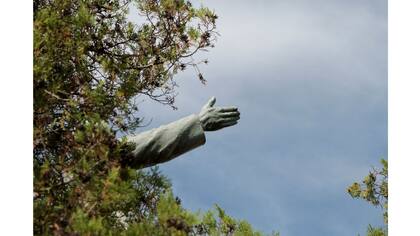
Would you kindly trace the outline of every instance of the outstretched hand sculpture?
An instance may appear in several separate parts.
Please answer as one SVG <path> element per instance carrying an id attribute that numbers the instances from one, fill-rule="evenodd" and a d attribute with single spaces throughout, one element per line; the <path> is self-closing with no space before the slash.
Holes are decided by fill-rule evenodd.
<path id="1" fill-rule="evenodd" d="M 202 108 L 198 115 L 194 114 L 171 123 L 152 130 L 141 133 L 137 135 L 128 137 L 129 141 L 135 144 L 132 159 L 129 164 L 132 168 L 141 168 L 151 166 L 171 160 L 178 156 L 187 152 L 204 144 L 206 142 L 204 131 L 216 131 L 236 124 L 240 118 L 240 114 L 237 107 L 215 107 L 216 98 L 212 97 Z"/>

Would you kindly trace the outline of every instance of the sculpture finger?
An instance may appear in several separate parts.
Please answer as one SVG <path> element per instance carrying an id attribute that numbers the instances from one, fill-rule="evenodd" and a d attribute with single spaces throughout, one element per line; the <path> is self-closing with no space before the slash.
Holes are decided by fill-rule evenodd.
<path id="1" fill-rule="evenodd" d="M 237 112 L 225 112 L 221 113 L 221 114 L 220 116 L 224 118 L 229 117 L 237 117 L 235 116 L 239 117 L 240 115 L 240 113 L 236 111 Z"/>
<path id="2" fill-rule="evenodd" d="M 216 101 L 216 99 L 214 96 L 210 98 L 208 102 L 203 106 L 206 108 L 208 108 L 213 107 Z"/>
<path id="3" fill-rule="evenodd" d="M 236 107 L 231 106 L 233 107 L 224 107 L 220 108 L 220 110 L 218 111 L 225 112 L 231 112 L 238 111 L 238 108 Z"/>
<path id="4" fill-rule="evenodd" d="M 223 123 L 230 122 L 239 120 L 241 118 L 238 116 L 236 116 L 234 117 L 223 118 L 219 120 L 222 124 Z"/>
<path id="5" fill-rule="evenodd" d="M 222 124 L 222 126 L 223 128 L 235 125 L 239 122 L 236 121 L 232 121 L 230 122 L 226 122 Z"/>

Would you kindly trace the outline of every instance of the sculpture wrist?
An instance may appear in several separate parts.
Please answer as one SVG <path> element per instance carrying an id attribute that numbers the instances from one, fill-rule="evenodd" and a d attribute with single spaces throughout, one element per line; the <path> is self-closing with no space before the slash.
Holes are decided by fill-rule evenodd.
<path id="1" fill-rule="evenodd" d="M 205 122 L 206 122 L 207 117 L 200 112 L 201 113 L 197 114 L 198 122 L 199 122 L 201 127 L 203 130 L 203 131 L 207 131 L 206 128 Z"/>

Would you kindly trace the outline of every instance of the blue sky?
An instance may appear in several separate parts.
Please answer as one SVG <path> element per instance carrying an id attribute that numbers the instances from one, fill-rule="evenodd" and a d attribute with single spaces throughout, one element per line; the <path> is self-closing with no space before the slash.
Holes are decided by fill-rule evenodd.
<path id="1" fill-rule="evenodd" d="M 199 55 L 209 59 L 209 65 L 200 67 L 209 84 L 203 86 L 192 71 L 177 75 L 176 80 L 179 85 L 176 103 L 178 110 L 145 100 L 139 103 L 141 115 L 153 122 L 139 131 L 147 130 L 199 111 L 202 105 L 212 96 L 217 96 L 216 105 L 237 105 L 241 112 L 241 119 L 238 125 L 213 133 L 207 133 L 207 144 L 170 162 L 160 165 L 161 170 L 172 180 L 174 191 L 182 200 L 185 207 L 192 210 L 207 210 L 217 203 L 234 217 L 249 220 L 257 229 L 267 232 L 278 230 L 283 236 L 307 235 L 322 236 L 329 235 L 352 236 L 364 233 L 368 224 L 382 225 L 381 211 L 360 200 L 354 200 L 346 193 L 346 186 L 365 177 L 371 166 L 379 166 L 379 159 L 387 156 L 387 0 L 297 0 L 265 1 L 213 0 L 202 2 L 218 13 L 218 30 L 221 35 L 214 49 Z"/>

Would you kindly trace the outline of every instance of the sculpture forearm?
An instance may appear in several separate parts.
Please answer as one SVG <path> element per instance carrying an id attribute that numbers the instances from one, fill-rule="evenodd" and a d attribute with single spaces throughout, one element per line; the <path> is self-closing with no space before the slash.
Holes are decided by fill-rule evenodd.
<path id="1" fill-rule="evenodd" d="M 131 167 L 136 168 L 142 168 L 166 162 L 199 146 L 203 145 L 206 141 L 204 131 L 197 115 L 190 115 L 190 116 L 152 130 L 144 132 L 132 137 L 128 137 L 128 140 L 135 144 L 135 149 L 133 152 L 134 157 L 132 162 L 130 164 Z"/>

